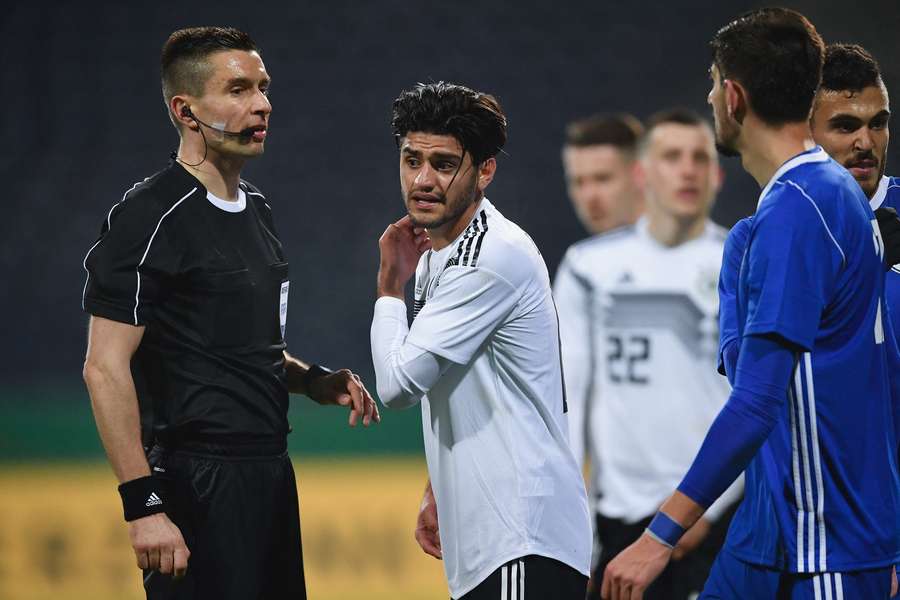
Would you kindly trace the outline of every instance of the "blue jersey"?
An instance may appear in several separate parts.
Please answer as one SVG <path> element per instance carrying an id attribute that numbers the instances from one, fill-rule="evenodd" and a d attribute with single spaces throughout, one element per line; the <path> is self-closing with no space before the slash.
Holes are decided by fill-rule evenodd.
<path id="1" fill-rule="evenodd" d="M 736 297 L 741 265 L 747 245 L 753 219 L 752 216 L 739 220 L 729 232 L 724 245 L 722 261 L 720 270 L 718 287 L 719 301 L 719 328 L 720 336 L 718 360 L 718 372 L 725 376 L 724 352 L 725 346 L 734 340 L 739 339 L 739 327 L 737 313 L 737 301 Z"/>
<path id="2" fill-rule="evenodd" d="M 755 217 L 750 221 L 736 289 L 737 335 L 774 335 L 797 348 L 797 363 L 780 419 L 746 471 L 746 495 L 729 531 L 725 549 L 745 561 L 800 573 L 869 569 L 896 563 L 900 557 L 900 479 L 897 472 L 895 427 L 892 412 L 887 345 L 882 325 L 883 245 L 874 215 L 861 189 L 849 173 L 818 147 L 786 162 L 763 190 Z"/>
<path id="3" fill-rule="evenodd" d="M 900 334 L 900 266 L 895 266 L 887 273 L 885 284 L 885 300 L 895 338 Z M 871 208 L 874 210 L 880 207 L 892 207 L 900 213 L 900 178 L 883 176 L 877 189 L 870 201 Z"/>

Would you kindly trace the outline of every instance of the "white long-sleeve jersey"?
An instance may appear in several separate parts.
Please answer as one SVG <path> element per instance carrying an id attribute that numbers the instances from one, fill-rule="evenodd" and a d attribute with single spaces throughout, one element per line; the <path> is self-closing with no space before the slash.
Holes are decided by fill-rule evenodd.
<path id="1" fill-rule="evenodd" d="M 731 392 L 727 380 L 716 372 L 718 340 L 718 306 L 717 283 L 726 231 L 708 221 L 702 236 L 673 247 L 663 246 L 648 234 L 645 219 L 634 225 L 596 236 L 570 246 L 554 281 L 554 295 L 559 312 L 563 362 L 570 410 L 570 441 L 579 464 L 589 455 L 595 508 L 602 516 L 634 522 L 652 515 L 682 480 L 714 419 Z M 739 479 L 706 513 L 713 520 L 741 494 L 742 484 Z"/>
<path id="2" fill-rule="evenodd" d="M 445 571 L 453 598 L 463 596 L 508 560 L 534 554 L 556 559 L 588 575 L 591 550 L 591 526 L 583 480 L 568 444 L 564 391 L 560 365 L 558 326 L 547 269 L 534 243 L 518 226 L 504 218 L 488 200 L 483 198 L 468 228 L 448 247 L 422 255 L 416 274 L 414 320 L 408 328 L 404 302 L 387 296 L 376 301 L 371 338 L 379 396 L 387 406 L 405 407 L 421 401 L 425 454 L 437 506 Z"/>

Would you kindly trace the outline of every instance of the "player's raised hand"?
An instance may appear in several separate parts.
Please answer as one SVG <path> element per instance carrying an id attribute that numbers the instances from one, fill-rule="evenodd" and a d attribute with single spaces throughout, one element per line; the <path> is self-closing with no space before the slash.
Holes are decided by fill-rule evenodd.
<path id="1" fill-rule="evenodd" d="M 388 226 L 379 240 L 379 246 L 381 259 L 378 277 L 378 296 L 387 295 L 402 298 L 404 285 L 414 274 L 420 256 L 432 246 L 426 231 L 422 228 L 414 226 L 408 215 Z"/>
<path id="2" fill-rule="evenodd" d="M 436 504 L 430 482 L 425 491 L 417 519 L 415 533 L 415 538 L 424 552 L 438 559 L 442 559 L 442 553 L 437 513 Z"/>
<path id="3" fill-rule="evenodd" d="M 333 404 L 350 407 L 350 412 L 348 420 L 350 426 L 354 428 L 361 417 L 364 426 L 368 427 L 372 422 L 380 423 L 380 415 L 377 405 L 358 376 L 347 369 L 341 369 L 332 373 L 314 379 L 310 382 L 309 397 L 320 404 Z"/>
<path id="4" fill-rule="evenodd" d="M 645 590 L 659 575 L 664 569 L 671 557 L 672 549 L 654 539 L 645 533 L 609 563 L 604 573 L 601 594 L 602 600 L 640 600 Z"/>
<path id="5" fill-rule="evenodd" d="M 186 573 L 190 554 L 179 528 L 171 521 L 165 513 L 158 513 L 130 521 L 129 526 L 129 536 L 136 556 L 137 566 L 143 570 L 157 570 L 162 573 L 180 578 Z"/>

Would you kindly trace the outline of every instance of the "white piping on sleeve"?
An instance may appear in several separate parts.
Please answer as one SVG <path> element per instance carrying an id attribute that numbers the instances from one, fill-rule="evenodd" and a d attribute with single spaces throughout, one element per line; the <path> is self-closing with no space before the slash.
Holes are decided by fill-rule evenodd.
<path id="1" fill-rule="evenodd" d="M 136 267 L 137 283 L 135 297 L 135 304 L 133 314 L 135 327 L 139 324 L 138 319 L 139 297 L 141 282 L 140 269 L 146 259 L 154 239 L 164 219 L 180 205 L 183 201 L 196 192 L 198 188 L 194 188 L 177 201 L 169 210 L 165 212 L 159 220 L 151 236 L 140 262 Z"/>

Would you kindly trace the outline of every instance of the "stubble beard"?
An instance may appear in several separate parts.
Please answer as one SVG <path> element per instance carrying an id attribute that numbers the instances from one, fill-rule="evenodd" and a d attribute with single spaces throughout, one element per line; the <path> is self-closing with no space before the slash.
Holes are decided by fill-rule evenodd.
<path id="1" fill-rule="evenodd" d="M 407 210 L 411 221 L 415 227 L 419 227 L 427 229 L 435 229 L 457 220 L 469 207 L 477 198 L 476 182 L 473 180 L 471 188 L 465 191 L 462 196 L 454 200 L 448 199 L 447 194 L 443 195 L 441 199 L 445 207 L 445 211 L 443 215 L 437 216 L 429 220 L 417 218 L 409 208 L 410 198 L 403 198 L 407 205 Z"/>

